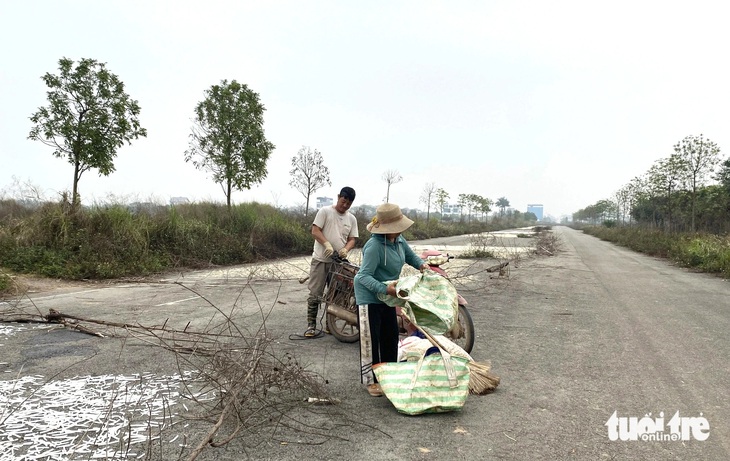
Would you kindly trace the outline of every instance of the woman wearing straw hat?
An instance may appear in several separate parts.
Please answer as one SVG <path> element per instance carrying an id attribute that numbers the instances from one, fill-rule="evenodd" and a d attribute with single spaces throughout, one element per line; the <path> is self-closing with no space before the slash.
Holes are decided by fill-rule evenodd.
<path id="1" fill-rule="evenodd" d="M 398 280 L 405 263 L 417 269 L 423 270 L 428 268 L 427 264 L 417 256 L 400 234 L 412 225 L 413 221 L 406 217 L 397 205 L 390 203 L 384 203 L 377 208 L 375 218 L 366 226 L 372 235 L 363 247 L 361 267 L 354 279 L 355 296 L 359 309 L 360 330 L 361 379 L 371 396 L 381 396 L 383 393 L 372 371 L 372 364 L 384 362 L 396 362 L 399 332 L 395 308 L 388 306 L 378 299 L 378 294 L 396 295 L 395 282 L 387 285 L 382 282 Z"/>

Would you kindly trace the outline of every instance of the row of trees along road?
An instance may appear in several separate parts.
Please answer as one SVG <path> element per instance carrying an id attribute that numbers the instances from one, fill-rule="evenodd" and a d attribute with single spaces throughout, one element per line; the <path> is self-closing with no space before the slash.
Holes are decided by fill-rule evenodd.
<path id="1" fill-rule="evenodd" d="M 49 89 L 47 93 L 48 105 L 40 108 L 29 118 L 34 124 L 28 137 L 53 147 L 53 156 L 66 159 L 73 167 L 72 204 L 80 203 L 79 183 L 83 174 L 92 169 L 98 170 L 99 175 L 107 176 L 115 171 L 114 162 L 118 148 L 148 134 L 139 122 L 140 104 L 125 92 L 123 82 L 106 68 L 106 64 L 92 59 L 82 59 L 77 63 L 65 57 L 59 60 L 59 74 L 47 73 L 41 77 Z M 249 188 L 266 178 L 268 159 L 275 146 L 266 139 L 263 126 L 265 108 L 256 92 L 235 80 L 223 80 L 204 91 L 205 98 L 196 105 L 188 148 L 184 153 L 184 160 L 210 173 L 214 182 L 220 185 L 230 208 L 232 192 Z M 303 146 L 292 160 L 290 185 L 302 194 L 306 201 L 305 216 L 309 209 L 311 195 L 325 185 L 331 185 L 329 172 L 319 151 Z M 485 220 L 493 204 L 498 207 L 502 217 L 510 202 L 503 196 L 495 202 L 476 194 L 458 194 L 461 218 L 476 216 Z M 432 205 L 442 212 L 450 195 L 434 183 L 427 183 L 419 200 L 426 206 L 429 221 Z M 388 170 L 382 176 L 387 185 L 385 201 L 389 201 L 391 186 L 404 180 L 397 170 Z"/>
<path id="2" fill-rule="evenodd" d="M 325 166 L 323 156 L 318 150 L 303 146 L 291 160 L 292 168 L 290 172 L 291 179 L 289 185 L 298 191 L 305 199 L 304 215 L 306 216 L 310 208 L 310 199 L 313 193 L 326 185 L 331 185 L 329 169 Z M 496 205 L 500 210 L 500 216 L 504 216 L 506 209 L 510 206 L 510 202 L 504 197 L 500 197 L 496 202 L 476 194 L 458 194 L 458 203 L 461 211 L 460 220 L 465 216 L 470 223 L 473 215 L 486 221 L 486 216 L 491 210 L 491 205 Z M 441 220 L 444 215 L 443 210 L 450 196 L 443 188 L 437 188 L 436 183 L 426 183 L 419 200 L 426 208 L 426 220 L 430 222 L 431 207 L 435 206 L 440 212 Z M 381 175 L 386 184 L 386 193 L 384 201 L 389 203 L 391 186 L 403 180 L 402 175 L 396 170 L 387 170 Z"/>
<path id="3" fill-rule="evenodd" d="M 648 171 L 636 177 L 620 188 L 609 198 L 601 200 L 573 214 L 573 221 L 596 224 L 638 225 L 670 231 L 703 231 L 715 233 L 730 232 L 730 159 L 722 159 L 719 146 L 701 134 L 697 136 L 687 136 L 675 145 L 671 155 L 655 161 Z"/>
<path id="4" fill-rule="evenodd" d="M 486 221 L 487 214 L 492 210 L 492 205 L 496 205 L 500 210 L 500 216 L 504 216 L 506 209 L 510 206 L 510 202 L 504 197 L 501 197 L 495 202 L 488 198 L 475 194 L 468 194 L 462 193 L 457 195 L 457 202 L 463 218 L 465 210 L 468 221 L 471 221 L 472 216 L 476 216 Z M 435 206 L 441 213 L 442 219 L 444 208 L 451 196 L 442 188 L 437 188 L 436 183 L 427 183 L 424 187 L 419 201 L 427 207 L 427 220 L 430 219 L 431 206 Z"/>
<path id="5" fill-rule="evenodd" d="M 40 108 L 29 118 L 34 124 L 27 138 L 39 141 L 54 148 L 53 155 L 60 158 L 66 158 L 73 167 L 73 185 L 71 201 L 75 205 L 80 204 L 79 183 L 83 174 L 92 169 L 98 170 L 99 175 L 107 176 L 115 171 L 114 162 L 118 148 L 148 134 L 139 122 L 140 104 L 125 92 L 123 82 L 106 68 L 106 64 L 92 59 L 82 59 L 77 63 L 65 57 L 59 60 L 59 74 L 47 73 L 41 77 L 49 89 L 47 93 L 48 105 Z M 265 138 L 263 126 L 263 116 L 265 109 L 257 94 L 246 86 L 235 81 L 223 80 L 205 91 L 205 99 L 197 104 L 194 110 L 195 116 L 188 148 L 184 154 L 185 162 L 191 162 L 197 168 L 211 173 L 213 181 L 221 186 L 230 208 L 232 191 L 247 189 L 263 180 L 267 174 L 266 163 L 275 146 Z"/>

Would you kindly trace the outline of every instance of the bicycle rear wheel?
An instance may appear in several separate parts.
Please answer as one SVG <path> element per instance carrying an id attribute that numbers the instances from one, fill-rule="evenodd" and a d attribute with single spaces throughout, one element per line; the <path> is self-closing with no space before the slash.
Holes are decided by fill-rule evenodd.
<path id="1" fill-rule="evenodd" d="M 359 327 L 357 323 L 353 323 L 329 312 L 327 309 L 328 303 L 325 307 L 327 328 L 332 335 L 341 342 L 350 343 L 357 342 L 360 338 Z M 357 308 L 353 297 L 350 304 L 346 309 L 340 306 L 336 306 L 337 308 L 345 310 L 357 316 Z"/>
<path id="2" fill-rule="evenodd" d="M 460 304 L 458 310 L 458 324 L 459 326 L 458 331 L 452 331 L 447 334 L 447 337 L 467 352 L 470 353 L 473 347 L 475 339 L 475 334 L 473 320 L 466 306 Z"/>

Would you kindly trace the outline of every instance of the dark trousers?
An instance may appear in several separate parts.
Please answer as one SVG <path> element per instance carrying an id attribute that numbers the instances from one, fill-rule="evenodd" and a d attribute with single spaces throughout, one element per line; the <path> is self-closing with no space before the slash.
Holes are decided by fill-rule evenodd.
<path id="1" fill-rule="evenodd" d="M 382 304 L 359 305 L 360 314 L 361 350 L 361 366 L 362 382 L 369 384 L 377 381 L 372 371 L 372 365 L 383 362 L 397 362 L 399 334 L 396 312 L 395 308 Z"/>

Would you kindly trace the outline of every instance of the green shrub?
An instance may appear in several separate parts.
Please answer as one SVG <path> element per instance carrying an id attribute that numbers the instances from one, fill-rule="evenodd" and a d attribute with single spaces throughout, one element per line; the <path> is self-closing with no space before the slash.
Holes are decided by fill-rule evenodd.
<path id="1" fill-rule="evenodd" d="M 730 275 L 730 239 L 711 235 L 697 235 L 699 236 L 687 237 L 682 240 L 682 245 L 677 245 L 673 257 L 679 263 L 689 267 L 695 267 L 707 272 L 715 272 Z"/>
<path id="2" fill-rule="evenodd" d="M 0 259 L 5 267 L 21 273 L 32 273 L 52 277 L 72 279 L 97 279 L 142 276 L 175 268 L 200 268 L 218 265 L 232 265 L 311 252 L 312 238 L 308 226 L 303 226 L 301 220 L 280 212 L 271 206 L 254 203 L 243 204 L 231 207 L 211 203 L 193 204 L 173 207 L 153 206 L 130 208 L 121 205 L 99 206 L 75 209 L 64 203 L 45 203 L 29 216 L 19 219 L 9 213 L 0 223 Z"/>
<path id="3" fill-rule="evenodd" d="M 706 272 L 718 273 L 730 278 L 730 237 L 725 237 L 707 234 L 695 234 L 667 233 L 660 230 L 625 227 L 608 228 L 604 227 L 585 227 L 582 231 L 597 237 L 629 248 L 633 250 L 655 256 L 668 258 L 680 265 L 699 269 Z"/>
<path id="4" fill-rule="evenodd" d="M 9 274 L 7 274 L 4 272 L 0 271 L 0 294 L 6 293 L 10 292 L 13 285 L 12 279 Z"/>
<path id="5" fill-rule="evenodd" d="M 116 204 L 112 205 L 75 208 L 63 201 L 58 203 L 44 203 L 33 209 L 15 206 L 9 202 L 0 202 L 0 259 L 2 266 L 18 273 L 28 273 L 66 279 L 97 279 L 145 276 L 171 269 L 196 268 L 247 263 L 268 259 L 310 254 L 312 250 L 311 224 L 313 217 L 284 213 L 271 206 L 254 202 L 229 207 L 215 203 L 197 203 L 173 206 L 151 205 L 132 207 Z M 467 234 L 477 234 L 516 226 L 516 222 L 507 220 L 460 222 L 442 222 L 432 218 L 429 222 L 417 220 L 404 236 L 409 240 L 415 240 Z M 371 217 L 363 212 L 357 215 L 360 234 L 356 245 L 361 247 L 370 236 L 365 228 Z M 492 257 L 491 253 L 485 248 L 474 253 L 473 257 Z"/>
<path id="6" fill-rule="evenodd" d="M 461 253 L 459 257 L 462 258 L 495 258 L 495 254 L 491 251 L 484 248 L 473 248 L 468 250 Z"/>

